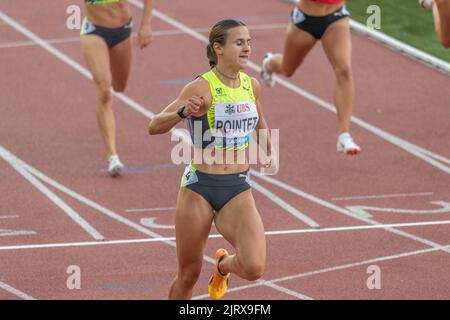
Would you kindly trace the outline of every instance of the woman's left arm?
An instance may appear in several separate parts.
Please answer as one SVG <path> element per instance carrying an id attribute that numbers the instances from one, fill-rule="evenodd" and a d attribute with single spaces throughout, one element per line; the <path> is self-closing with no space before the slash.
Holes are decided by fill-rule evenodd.
<path id="1" fill-rule="evenodd" d="M 138 34 L 138 39 L 141 50 L 142 49 L 149 45 L 151 43 L 152 39 L 152 31 L 151 24 L 153 5 L 153 0 L 144 0 L 144 6 L 141 23 L 140 28 Z"/>
<path id="2" fill-rule="evenodd" d="M 256 139 L 259 147 L 263 147 L 267 158 L 262 161 L 263 166 L 262 171 L 263 174 L 273 175 L 278 172 L 278 162 L 279 162 L 277 150 L 273 145 L 270 131 L 266 121 L 263 115 L 259 98 L 261 90 L 261 85 L 256 79 L 252 78 L 252 85 L 259 117 L 258 123 L 255 129 L 256 131 Z"/>

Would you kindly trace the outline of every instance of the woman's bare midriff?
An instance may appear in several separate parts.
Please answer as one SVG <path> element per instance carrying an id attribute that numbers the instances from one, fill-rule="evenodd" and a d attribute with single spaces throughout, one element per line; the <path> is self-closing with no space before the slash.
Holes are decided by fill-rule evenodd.
<path id="1" fill-rule="evenodd" d="M 297 6 L 301 11 L 307 15 L 314 16 L 324 16 L 328 15 L 332 13 L 344 5 L 345 1 L 337 5 L 334 5 L 319 3 L 315 1 L 311 0 L 301 0 L 297 5 Z"/>
<path id="2" fill-rule="evenodd" d="M 131 13 L 129 5 L 127 1 L 121 1 L 117 3 L 103 4 L 86 4 L 86 15 L 88 20 L 94 24 L 100 26 L 108 28 L 117 28 L 122 26 L 128 23 L 131 17 Z"/>
<path id="3" fill-rule="evenodd" d="M 246 151 L 245 150 L 237 151 L 225 151 L 221 152 L 213 149 L 214 150 L 203 149 L 205 150 L 198 149 L 194 149 L 194 155 L 192 163 L 196 168 L 202 172 L 213 174 L 228 174 L 237 173 L 245 171 L 249 168 Z"/>

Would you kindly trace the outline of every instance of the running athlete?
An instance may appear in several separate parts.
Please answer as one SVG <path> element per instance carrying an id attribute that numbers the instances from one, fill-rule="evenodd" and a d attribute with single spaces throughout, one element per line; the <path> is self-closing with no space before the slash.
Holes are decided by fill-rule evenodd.
<path id="1" fill-rule="evenodd" d="M 300 0 L 292 12 L 291 19 L 287 29 L 283 54 L 266 53 L 262 63 L 262 69 L 261 76 L 263 83 L 270 87 L 275 85 L 274 73 L 281 74 L 287 77 L 291 77 L 313 47 L 320 39 L 325 52 L 333 68 L 336 78 L 336 85 L 334 93 L 334 103 L 336 107 L 339 126 L 339 133 L 337 141 L 337 151 L 352 155 L 360 154 L 361 149 L 353 140 L 349 132 L 353 107 L 354 93 L 354 85 L 351 64 L 351 44 L 349 22 L 349 13 L 346 8 L 344 0 Z"/>
<path id="2" fill-rule="evenodd" d="M 112 88 L 117 92 L 123 92 L 126 87 L 130 71 L 132 52 L 131 34 L 133 25 L 129 5 L 126 0 L 85 0 L 87 12 L 80 33 L 82 50 L 88 67 L 93 77 L 97 91 L 97 121 L 106 150 L 108 158 L 108 173 L 112 176 L 117 176 L 122 171 L 123 167 L 116 150 L 115 119 L 112 107 Z M 152 0 L 144 0 L 144 6 L 140 28 L 138 34 L 138 39 L 141 50 L 149 45 L 152 39 L 151 21 L 152 9 Z"/>
<path id="3" fill-rule="evenodd" d="M 227 289 L 229 276 L 233 273 L 242 278 L 252 281 L 261 277 L 265 268 L 266 248 L 263 224 L 251 192 L 248 158 L 246 152 L 253 130 L 267 129 L 259 101 L 260 85 L 257 80 L 240 71 L 248 65 L 251 50 L 249 31 L 243 22 L 235 20 L 224 20 L 219 22 L 211 29 L 207 51 L 211 69 L 184 87 L 176 100 L 171 103 L 151 120 L 149 127 L 149 134 L 161 134 L 167 132 L 183 119 L 186 119 L 194 146 L 194 152 L 200 150 L 205 156 L 202 162 L 189 164 L 183 175 L 177 201 L 176 218 L 175 224 L 178 264 L 178 272 L 169 290 L 169 299 L 190 299 L 194 285 L 197 281 L 201 271 L 205 246 L 213 221 L 216 228 L 234 248 L 236 254 L 230 254 L 224 249 L 217 249 L 215 256 L 216 262 L 215 271 L 208 284 L 208 291 L 211 299 L 221 299 Z M 260 144 L 264 141 L 268 146 L 268 160 L 266 166 L 277 166 L 269 134 L 258 139 Z"/>
<path id="4" fill-rule="evenodd" d="M 450 0 L 419 0 L 419 4 L 424 8 L 428 9 L 432 8 L 435 27 L 436 33 L 442 45 L 446 48 L 450 48 Z"/>

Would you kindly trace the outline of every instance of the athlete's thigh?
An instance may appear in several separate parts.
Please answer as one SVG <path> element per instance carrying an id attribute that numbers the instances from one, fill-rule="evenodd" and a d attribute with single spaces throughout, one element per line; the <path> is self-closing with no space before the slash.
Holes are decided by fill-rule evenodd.
<path id="1" fill-rule="evenodd" d="M 328 27 L 324 34 L 322 38 L 322 45 L 327 56 L 330 62 L 334 67 L 338 67 L 344 65 L 350 65 L 351 61 L 351 53 L 352 49 L 351 40 L 351 36 L 349 24 L 349 18 L 344 18 L 335 22 Z"/>
<path id="2" fill-rule="evenodd" d="M 123 91 L 127 84 L 130 72 L 132 56 L 132 41 L 131 37 L 130 37 L 116 45 L 110 49 L 110 69 L 111 67 L 113 85 L 114 89 L 118 91 Z"/>
<path id="3" fill-rule="evenodd" d="M 286 72 L 291 73 L 296 70 L 303 61 L 307 55 L 313 47 L 317 41 L 312 35 L 296 26 L 291 22 L 290 22 L 287 29 L 284 47 L 282 67 Z"/>
<path id="4" fill-rule="evenodd" d="M 216 214 L 215 221 L 215 225 L 218 231 L 223 235 L 225 239 L 233 245 L 237 251 L 250 259 L 256 257 L 265 256 L 265 239 L 263 223 L 258 211 L 250 188 L 232 199 Z"/>
<path id="5" fill-rule="evenodd" d="M 435 3 L 438 9 L 440 21 L 439 20 L 440 35 L 442 39 L 442 41 L 450 42 L 450 1 L 440 0 L 435 0 Z"/>
<path id="6" fill-rule="evenodd" d="M 196 193 L 186 188 L 180 188 L 178 196 L 175 223 L 177 253 L 180 266 L 187 266 L 193 264 L 202 264 L 204 247 L 210 231 L 213 219 L 212 209 L 203 197 Z"/>
<path id="7" fill-rule="evenodd" d="M 104 40 L 100 37 L 95 35 L 85 35 L 81 37 L 81 45 L 83 54 L 88 67 L 93 77 L 95 83 L 111 84 L 111 79 L 110 62 L 109 51 L 107 45 Z"/>

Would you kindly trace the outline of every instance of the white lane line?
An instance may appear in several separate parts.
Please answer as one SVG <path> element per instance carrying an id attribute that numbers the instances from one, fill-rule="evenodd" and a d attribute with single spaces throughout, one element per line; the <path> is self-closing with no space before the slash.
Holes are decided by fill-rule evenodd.
<path id="1" fill-rule="evenodd" d="M 0 289 L 2 289 L 25 300 L 36 300 L 36 299 L 17 289 L 1 281 L 0 282 Z"/>
<path id="2" fill-rule="evenodd" d="M 116 221 L 120 222 L 140 232 L 152 237 L 160 237 L 162 236 L 151 231 L 132 221 L 125 218 L 102 206 L 95 202 L 90 200 L 83 196 L 70 189 L 50 178 L 38 170 L 31 166 L 27 164 L 7 150 L 0 146 L 0 154 L 6 153 L 11 160 L 18 164 L 25 169 L 31 174 L 43 181 L 49 185 L 66 194 L 84 204 L 100 212 Z M 171 242 L 167 244 L 175 246 L 175 243 Z"/>
<path id="3" fill-rule="evenodd" d="M 23 245 L 1 246 L 0 251 L 18 250 L 39 249 L 52 249 L 56 248 L 77 247 L 103 246 L 108 245 L 134 244 L 160 242 L 175 241 L 175 237 L 164 237 L 160 236 L 153 238 L 132 239 L 120 240 L 113 240 L 97 242 L 92 241 L 90 242 L 77 242 L 59 243 L 37 244 Z"/>
<path id="4" fill-rule="evenodd" d="M 35 235 L 36 233 L 35 231 L 27 230 L 14 230 L 4 229 L 0 229 L 0 235 L 1 237 L 12 236 L 32 235 Z"/>
<path id="5" fill-rule="evenodd" d="M 435 69 L 448 75 L 450 75 L 450 65 L 448 62 L 422 51 L 398 40 L 377 30 L 374 30 L 357 21 L 351 20 L 350 25 L 351 29 L 384 45 L 408 56 L 416 61 L 418 61 L 434 68 Z"/>
<path id="6" fill-rule="evenodd" d="M 166 229 L 175 230 L 175 225 L 171 225 L 159 224 L 155 222 L 156 218 L 154 217 L 150 217 L 148 218 L 142 218 L 140 221 L 140 223 L 144 226 L 151 228 L 162 229 Z"/>
<path id="7" fill-rule="evenodd" d="M 0 219 L 8 219 L 17 218 L 20 216 L 16 215 L 2 215 L 4 216 L 0 216 Z"/>
<path id="8" fill-rule="evenodd" d="M 347 264 L 326 268 L 308 272 L 278 278 L 270 280 L 266 280 L 266 282 L 273 283 L 277 283 L 306 277 L 325 273 L 330 272 L 352 268 L 365 265 L 387 261 L 408 257 L 416 255 L 424 254 L 433 252 L 441 250 L 449 250 L 450 246 L 448 245 L 446 246 L 441 246 L 434 248 L 424 249 L 420 250 L 401 253 L 399 254 L 381 257 L 363 261 Z M 227 292 L 235 292 L 257 287 L 263 285 L 259 283 L 254 283 L 238 287 L 229 288 Z M 200 295 L 192 298 L 196 300 L 203 299 L 208 297 L 208 295 Z"/>
<path id="9" fill-rule="evenodd" d="M 300 300 L 315 300 L 311 297 L 278 285 L 277 285 L 271 281 L 261 280 L 257 280 L 252 284 L 244 286 L 236 287 L 240 289 L 238 290 L 232 290 L 235 288 L 228 288 L 227 293 L 239 291 L 255 287 L 263 286 L 263 285 L 292 296 Z M 209 294 L 202 294 L 204 295 L 200 295 L 192 297 L 191 300 L 199 300 L 210 299 Z"/>
<path id="10" fill-rule="evenodd" d="M 450 168 L 437 160 L 450 164 L 450 159 L 432 152 L 421 147 L 415 145 L 376 127 L 358 118 L 353 116 L 352 121 L 361 127 L 381 138 L 395 145 L 409 153 L 419 158 L 445 173 L 450 174 Z M 324 100 L 277 76 L 275 76 L 276 81 L 281 85 L 290 90 L 320 106 L 334 113 L 337 113 L 334 105 Z M 208 44 L 208 38 L 191 28 L 155 9 L 153 11 L 153 15 L 198 40 L 204 43 Z M 142 9 L 144 4 L 139 0 L 130 0 L 128 1 L 137 7 Z M 260 66 L 250 61 L 249 66 L 250 68 L 259 73 L 261 70 Z"/>
<path id="11" fill-rule="evenodd" d="M 321 226 L 318 223 L 295 208 L 281 198 L 276 195 L 272 192 L 262 186 L 254 181 L 252 181 L 251 186 L 283 209 L 288 212 L 295 217 L 311 227 L 316 228 Z"/>
<path id="12" fill-rule="evenodd" d="M 264 235 L 268 236 L 287 235 L 313 233 L 336 232 L 342 232 L 368 230 L 392 228 L 419 227 L 442 225 L 446 225 L 450 224 L 450 220 L 440 220 L 438 221 L 431 221 L 390 224 L 366 225 L 343 227 L 336 227 L 313 229 L 300 229 L 284 230 L 266 231 Z M 99 246 L 108 245 L 132 244 L 147 243 L 153 243 L 171 241 L 175 241 L 176 237 L 160 237 L 136 239 L 115 240 L 96 242 L 79 242 L 57 243 L 40 244 L 20 245 L 0 246 L 0 251 L 35 249 L 41 249 L 67 247 Z M 214 239 L 223 238 L 221 234 L 211 234 L 207 239 Z"/>
<path id="13" fill-rule="evenodd" d="M 332 232 L 352 231 L 365 230 L 381 229 L 392 228 L 417 227 L 429 226 L 444 225 L 450 224 L 450 220 L 440 220 L 436 221 L 431 221 L 415 222 L 403 223 L 387 224 L 365 225 L 345 227 L 336 227 L 313 229 L 303 229 L 283 230 L 266 232 L 266 235 L 277 235 L 296 234 L 309 233 Z"/>
<path id="14" fill-rule="evenodd" d="M 176 209 L 176 207 L 162 207 L 160 208 L 151 208 L 133 209 L 126 209 L 125 212 L 131 212 L 129 213 L 138 212 L 147 212 L 164 211 L 171 211 Z"/>
<path id="15" fill-rule="evenodd" d="M 373 217 L 368 211 L 405 214 L 419 214 L 423 215 L 445 213 L 450 213 L 450 203 L 443 201 L 434 201 L 429 203 L 442 207 L 437 209 L 417 210 L 408 209 L 388 208 L 383 207 L 361 206 L 347 206 L 347 209 L 353 213 L 365 217 Z"/>
<path id="16" fill-rule="evenodd" d="M 295 297 L 298 299 L 303 300 L 315 300 L 311 297 L 303 294 L 296 291 L 292 290 L 289 289 L 276 284 L 271 281 L 262 280 L 258 280 L 257 283 L 261 285 L 264 285 L 276 290 Z"/>
<path id="17" fill-rule="evenodd" d="M 159 234 L 147 229 L 140 225 L 131 221 L 108 209 L 93 201 L 92 201 L 48 177 L 36 169 L 30 166 L 24 162 L 2 147 L 0 145 L 0 150 L 3 150 L 8 153 L 9 157 L 32 174 L 46 183 L 64 193 L 105 215 L 137 231 L 154 238 L 157 241 L 167 244 L 175 248 L 176 246 L 175 239 L 174 237 L 168 238 L 164 238 Z M 116 242 L 101 241 L 103 242 L 87 242 L 85 243 L 81 242 L 73 244 L 57 244 L 56 247 L 78 246 L 114 243 Z M 205 255 L 204 260 L 215 265 L 215 259 Z M 32 245 L 28 248 L 38 248 L 53 247 L 50 245 Z M 15 246 L 15 249 L 23 249 L 27 248 L 26 246 Z M 144 242 L 151 242 L 153 239 L 140 239 Z"/>
<path id="18" fill-rule="evenodd" d="M 406 197 L 427 196 L 433 195 L 433 192 L 425 192 L 421 193 L 406 193 L 396 194 L 376 195 L 357 196 L 341 197 L 335 197 L 330 200 L 336 201 L 351 200 L 377 199 L 380 198 L 385 198 Z"/>
<path id="19" fill-rule="evenodd" d="M 30 183 L 41 192 L 46 196 L 70 218 L 76 223 L 92 237 L 97 240 L 103 240 L 104 236 L 99 232 L 83 218 L 65 202 L 45 186 L 37 179 L 31 174 L 22 167 L 21 163 L 16 161 L 15 157 L 11 157 L 13 156 L 0 145 L 0 156 L 8 163 Z"/>
<path id="20" fill-rule="evenodd" d="M 367 223 L 371 225 L 380 225 L 380 223 L 374 220 L 353 213 L 345 209 L 314 196 L 303 191 L 279 180 L 275 179 L 271 177 L 262 175 L 255 170 L 251 169 L 251 173 L 265 181 L 277 186 L 285 190 L 325 207 L 345 215 Z M 439 244 L 421 237 L 419 237 L 409 233 L 389 227 L 386 227 L 385 230 L 390 232 L 413 240 L 427 245 L 433 247 L 441 247 L 441 245 Z M 446 252 L 450 254 L 450 250 L 446 249 L 442 249 Z"/>
<path id="21" fill-rule="evenodd" d="M 369 123 L 354 116 L 353 115 L 351 121 L 375 135 L 417 157 L 448 174 L 450 174 L 450 168 L 437 160 L 449 163 L 450 159 L 446 158 L 445 157 L 424 149 L 398 137 L 370 124 Z M 288 81 L 279 77 L 275 76 L 275 78 L 281 85 L 290 90 L 320 106 L 331 112 L 336 113 L 334 105 L 304 90 Z M 262 69 L 257 65 L 251 62 L 249 62 L 251 67 L 259 72 Z"/>
<path id="22" fill-rule="evenodd" d="M 17 48 L 22 47 L 33 46 L 37 46 L 36 42 L 30 41 L 16 41 L 12 42 L 8 42 L 0 43 L 0 49 Z M 76 43 L 80 42 L 80 37 L 79 36 L 75 37 L 66 37 L 58 38 L 44 39 L 44 41 L 50 44 L 59 44 Z M 248 26 L 250 30 L 268 30 L 275 29 L 286 28 L 286 24 L 263 24 L 259 25 L 250 25 Z M 152 35 L 155 37 L 185 35 L 185 31 L 176 30 L 170 29 L 172 30 L 165 30 L 153 31 Z M 209 28 L 196 28 L 195 31 L 201 33 L 209 33 Z M 133 38 L 137 37 L 137 33 L 132 33 Z"/>

